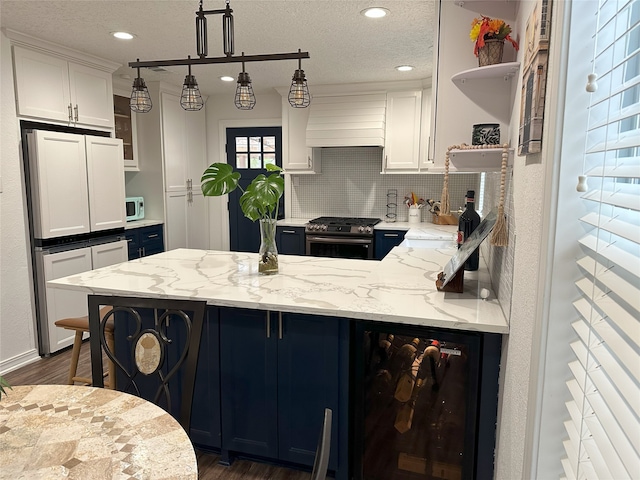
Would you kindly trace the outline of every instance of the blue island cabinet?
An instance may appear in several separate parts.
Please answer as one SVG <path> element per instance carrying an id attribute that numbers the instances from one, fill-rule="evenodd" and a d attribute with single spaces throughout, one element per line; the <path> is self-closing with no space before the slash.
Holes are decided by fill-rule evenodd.
<path id="1" fill-rule="evenodd" d="M 336 472 L 336 478 L 348 478 L 348 386 L 349 364 L 348 343 L 349 321 L 339 318 L 244 309 L 220 308 L 220 378 L 221 392 L 222 462 L 230 461 L 235 454 L 272 460 L 282 464 L 294 464 L 312 467 L 314 459 L 325 407 L 333 409 L 332 441 L 329 469 Z"/>
<path id="2" fill-rule="evenodd" d="M 193 443 L 208 449 L 213 449 L 217 450 L 221 448 L 220 401 L 219 320 L 219 308 L 208 306 L 206 312 L 201 339 L 192 404 L 192 411 L 189 435 Z"/>

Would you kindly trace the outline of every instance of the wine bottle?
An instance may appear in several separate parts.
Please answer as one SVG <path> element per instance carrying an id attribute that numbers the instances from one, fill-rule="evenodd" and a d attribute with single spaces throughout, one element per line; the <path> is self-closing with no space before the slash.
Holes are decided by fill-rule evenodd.
<path id="1" fill-rule="evenodd" d="M 475 190 L 468 190 L 466 198 L 466 208 L 459 218 L 459 226 L 457 240 L 458 248 L 461 248 L 462 244 L 467 241 L 467 240 L 480 223 L 480 217 L 475 209 Z M 468 271 L 473 271 L 478 270 L 479 266 L 479 247 L 477 247 L 465 262 L 464 269 Z"/>
<path id="2" fill-rule="evenodd" d="M 389 362 L 389 370 L 393 377 L 394 388 L 401 374 L 410 369 L 415 359 L 420 340 L 418 338 L 414 338 L 411 342 L 404 344 L 391 358 Z"/>

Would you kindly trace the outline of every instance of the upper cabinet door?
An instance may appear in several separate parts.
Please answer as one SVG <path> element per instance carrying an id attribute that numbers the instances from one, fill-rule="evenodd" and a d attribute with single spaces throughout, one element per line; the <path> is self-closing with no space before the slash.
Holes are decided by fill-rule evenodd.
<path id="1" fill-rule="evenodd" d="M 107 127 L 114 128 L 113 95 L 111 74 L 100 70 L 73 63 L 68 63 L 70 93 L 73 111 L 73 123 Z"/>
<path id="2" fill-rule="evenodd" d="M 104 137 L 86 136 L 87 172 L 91 228 L 92 232 L 116 228 L 124 227 L 126 222 L 125 199 L 124 165 L 122 140 Z"/>
<path id="3" fill-rule="evenodd" d="M 394 170 L 405 169 L 418 170 L 420 154 L 420 136 L 422 91 L 408 91 L 406 92 L 388 92 L 387 97 L 385 144 L 385 156 L 383 164 L 385 170 Z"/>
<path id="4" fill-rule="evenodd" d="M 34 198 L 33 205 L 35 238 L 50 238 L 90 232 L 90 224 L 84 136 L 72 134 L 43 131 L 35 131 L 29 135 L 29 167 Z M 124 210 L 124 194 L 120 205 Z"/>
<path id="5" fill-rule="evenodd" d="M 66 60 L 40 53 L 14 45 L 13 49 L 14 57 L 14 65 L 16 81 L 17 113 L 21 116 L 52 119 L 63 122 L 70 122 L 72 114 L 69 84 L 68 64 Z"/>

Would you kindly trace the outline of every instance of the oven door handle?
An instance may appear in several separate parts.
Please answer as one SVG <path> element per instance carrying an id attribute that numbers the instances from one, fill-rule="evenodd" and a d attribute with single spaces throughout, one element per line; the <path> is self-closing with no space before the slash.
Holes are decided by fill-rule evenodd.
<path id="1" fill-rule="evenodd" d="M 350 244 L 369 245 L 372 243 L 372 239 L 368 238 L 360 238 L 338 237 L 327 237 L 307 236 L 306 238 L 307 242 L 321 243 L 328 244 Z"/>

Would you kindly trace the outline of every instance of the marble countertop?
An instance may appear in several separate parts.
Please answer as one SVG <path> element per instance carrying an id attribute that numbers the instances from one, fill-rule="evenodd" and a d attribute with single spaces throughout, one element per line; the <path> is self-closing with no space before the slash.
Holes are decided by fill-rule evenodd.
<path id="1" fill-rule="evenodd" d="M 381 261 L 340 259 L 320 257 L 279 255 L 279 274 L 268 276 L 259 275 L 257 269 L 258 254 L 248 253 L 178 249 L 50 281 L 47 286 L 100 294 L 129 295 L 153 298 L 205 300 L 211 305 L 322 315 L 476 331 L 508 333 L 508 324 L 494 293 L 487 299 L 480 299 L 479 292 L 481 288 L 491 289 L 488 271 L 485 266 L 476 272 L 465 272 L 465 288 L 462 294 L 439 292 L 435 286 L 436 277 L 456 251 L 454 246 L 443 249 L 405 248 L 396 247 Z"/>
<path id="2" fill-rule="evenodd" d="M 34 386 L 14 386 L 0 401 L 0 478 L 13 479 L 117 479 L 197 480 L 197 461 L 191 441 L 178 422 L 161 408 L 143 399 L 118 391 L 82 386 L 56 385 L 38 385 Z"/>
<path id="3" fill-rule="evenodd" d="M 148 226 L 159 225 L 163 224 L 164 222 L 163 220 L 144 219 L 140 220 L 135 220 L 126 222 L 125 226 L 125 230 L 127 230 L 144 227 Z"/>

